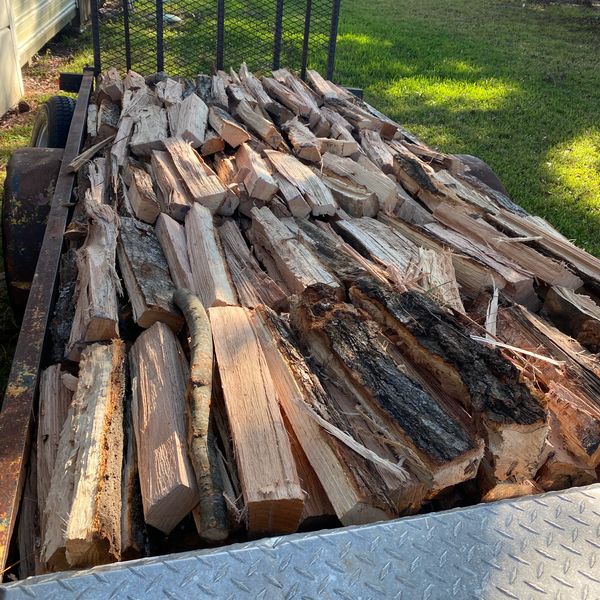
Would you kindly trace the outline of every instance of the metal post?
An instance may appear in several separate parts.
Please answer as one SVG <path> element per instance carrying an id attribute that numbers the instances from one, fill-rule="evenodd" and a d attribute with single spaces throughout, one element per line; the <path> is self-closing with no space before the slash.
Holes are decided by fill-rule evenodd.
<path id="1" fill-rule="evenodd" d="M 129 12 L 129 2 L 132 0 L 123 0 L 122 5 L 123 5 L 124 27 L 124 33 L 125 55 L 126 69 L 129 70 L 132 68 L 131 55 L 130 29 Z"/>
<path id="2" fill-rule="evenodd" d="M 306 76 L 306 72 L 308 60 L 309 41 L 310 29 L 311 16 L 312 8 L 312 0 L 307 0 L 306 7 L 304 27 L 303 44 L 302 50 L 301 67 L 301 79 L 305 80 Z"/>
<path id="3" fill-rule="evenodd" d="M 100 41 L 99 27 L 98 6 L 97 0 L 90 0 L 90 1 L 92 32 L 94 67 L 94 75 L 97 76 L 101 73 L 101 64 Z"/>
<path id="4" fill-rule="evenodd" d="M 277 0 L 276 3 L 275 29 L 274 38 L 273 65 L 273 70 L 280 69 L 281 50 L 282 32 L 283 10 L 283 0 Z"/>
<path id="5" fill-rule="evenodd" d="M 333 3 L 329 43 L 327 69 L 327 79 L 332 80 L 334 71 L 335 57 L 339 19 L 340 8 L 341 0 L 333 0 Z"/>
<path id="6" fill-rule="evenodd" d="M 163 0 L 156 0 L 156 23 L 157 45 L 157 72 L 164 71 L 164 38 L 163 33 L 164 19 Z"/>
<path id="7" fill-rule="evenodd" d="M 217 0 L 217 36 L 216 45 L 217 43 L 216 52 L 216 68 L 222 70 L 224 67 L 224 31 L 225 9 L 225 0 Z"/>

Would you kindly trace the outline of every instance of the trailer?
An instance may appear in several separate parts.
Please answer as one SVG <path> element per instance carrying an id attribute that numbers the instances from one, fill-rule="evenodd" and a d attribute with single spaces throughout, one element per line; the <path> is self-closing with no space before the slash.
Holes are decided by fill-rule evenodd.
<path id="1" fill-rule="evenodd" d="M 486 598 L 600 598 L 600 580 L 596 558 L 600 544 L 600 485 L 595 485 L 366 525 L 269 538 L 245 543 L 117 563 L 80 571 L 64 571 L 0 585 L 3 598 L 110 597 L 183 598 Z M 3 226 L 7 281 L 14 306 L 24 305 L 21 329 L 0 416 L 0 569 L 9 569 L 9 556 L 14 556 L 15 536 L 32 442 L 40 371 L 44 365 L 49 322 L 54 307 L 63 238 L 71 213 L 75 175 L 67 167 L 79 153 L 85 138 L 87 109 L 100 65 L 101 49 L 98 10 L 92 1 L 96 65 L 79 75 L 65 75 L 61 79 L 64 90 L 78 90 L 75 103 L 55 100 L 36 130 L 34 142 L 43 147 L 56 124 L 56 114 L 72 111 L 63 149 L 51 153 L 38 147 L 7 177 L 15 198 L 21 191 L 30 198 L 53 189 L 50 205 L 34 204 L 24 208 L 17 203 L 4 207 Z M 26 176 L 43 157 L 47 179 L 39 178 L 37 194 L 25 193 Z M 163 5 L 160 0 L 157 5 L 157 71 L 165 65 L 162 44 Z M 339 2 L 334 2 L 331 16 L 330 65 L 332 69 L 339 10 Z M 476 173 L 491 186 L 501 185 L 487 167 L 471 157 Z M 222 65 L 226 34 L 224 27 L 218 27 L 217 65 Z M 278 65 L 283 20 L 276 27 L 274 64 Z M 307 4 L 308 21 L 304 25 L 306 50 L 310 28 L 310 0 Z M 128 32 L 125 38 L 127 67 L 132 65 Z M 34 265 L 29 251 L 39 243 L 39 255 Z M 301 70 L 306 69 L 308 50 L 302 53 Z M 225 5 L 219 2 L 220 21 L 223 25 Z M 283 15 L 284 0 L 277 1 L 278 15 Z M 126 2 L 122 3 L 125 14 L 132 7 Z"/>

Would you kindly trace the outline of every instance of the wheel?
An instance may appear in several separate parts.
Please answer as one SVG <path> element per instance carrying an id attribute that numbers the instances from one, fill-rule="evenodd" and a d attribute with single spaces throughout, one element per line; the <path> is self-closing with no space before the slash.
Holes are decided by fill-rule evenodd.
<path id="1" fill-rule="evenodd" d="M 65 146 L 75 106 L 74 100 L 65 96 L 52 96 L 40 109 L 37 114 L 32 133 L 31 146 L 35 147 L 56 148 L 64 148 Z"/>

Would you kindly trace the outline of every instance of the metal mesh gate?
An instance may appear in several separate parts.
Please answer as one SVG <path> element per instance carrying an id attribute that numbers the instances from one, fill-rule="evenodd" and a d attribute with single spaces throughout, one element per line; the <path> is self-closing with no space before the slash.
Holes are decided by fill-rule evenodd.
<path id="1" fill-rule="evenodd" d="M 145 74 L 163 70 L 174 76 L 193 77 L 199 73 L 208 73 L 214 68 L 237 68 L 244 60 L 253 71 L 268 70 L 282 66 L 304 72 L 307 67 L 326 68 L 328 76 L 332 78 L 337 34 L 340 0 L 104 0 L 92 0 L 92 27 L 96 72 L 113 65 L 123 71 L 130 68 Z"/>

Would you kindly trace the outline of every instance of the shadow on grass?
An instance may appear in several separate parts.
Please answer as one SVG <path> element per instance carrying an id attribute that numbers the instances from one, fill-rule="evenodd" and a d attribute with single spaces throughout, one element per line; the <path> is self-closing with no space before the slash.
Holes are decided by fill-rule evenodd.
<path id="1" fill-rule="evenodd" d="M 600 254 L 600 242 L 597 233 L 600 223 L 600 191 L 597 178 L 590 174 L 600 162 L 600 143 L 597 126 L 600 121 L 600 28 L 600 11 L 575 7 L 524 7 L 517 2 L 424 0 L 380 0 L 377 12 L 347 1 L 344 9 L 336 69 L 338 79 L 343 83 L 365 88 L 366 99 L 444 151 L 472 153 L 489 162 L 502 178 L 514 200 L 532 212 L 548 218 L 563 233 L 596 254 Z"/>

